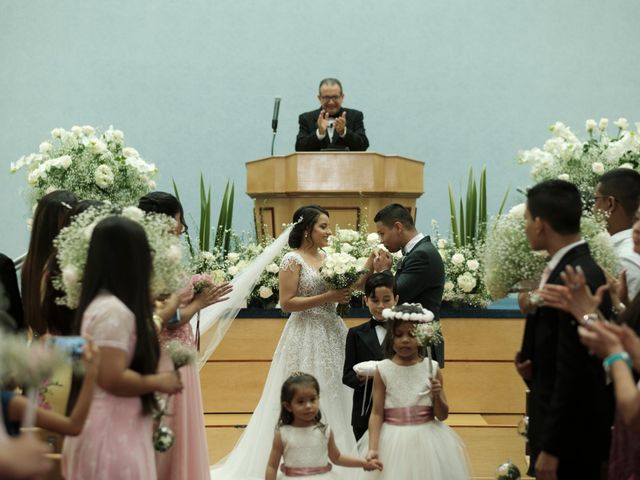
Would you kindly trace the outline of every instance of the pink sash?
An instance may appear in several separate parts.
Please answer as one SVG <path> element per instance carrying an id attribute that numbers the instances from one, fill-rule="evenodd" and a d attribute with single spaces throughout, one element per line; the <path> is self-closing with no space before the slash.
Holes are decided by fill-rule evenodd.
<path id="1" fill-rule="evenodd" d="M 321 467 L 288 467 L 283 464 L 280 466 L 280 470 L 286 475 L 292 477 L 299 477 L 315 475 L 326 473 L 332 470 L 332 465 L 333 464 L 329 463 L 325 466 Z"/>
<path id="2" fill-rule="evenodd" d="M 429 406 L 410 406 L 412 407 L 384 408 L 384 422 L 393 425 L 416 425 L 429 422 L 429 421 L 433 420 L 433 408 Z"/>

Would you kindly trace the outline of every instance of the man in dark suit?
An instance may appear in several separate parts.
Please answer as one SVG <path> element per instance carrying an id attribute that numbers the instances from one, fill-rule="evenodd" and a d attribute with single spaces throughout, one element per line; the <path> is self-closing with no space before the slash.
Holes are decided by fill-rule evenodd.
<path id="1" fill-rule="evenodd" d="M 3 254 L 0 254 L 0 309 L 5 310 L 8 315 L 13 319 L 18 330 L 22 330 L 26 329 L 24 322 L 23 308 L 14 264 L 12 260 Z"/>
<path id="2" fill-rule="evenodd" d="M 319 151 L 325 149 L 347 149 L 351 151 L 365 151 L 369 145 L 363 122 L 363 113 L 357 110 L 342 108 L 342 104 L 344 97 L 340 81 L 334 78 L 327 78 L 320 81 L 318 98 L 322 107 L 313 111 L 304 113 L 299 116 L 299 130 L 295 147 L 295 151 Z"/>
<path id="3" fill-rule="evenodd" d="M 425 308 L 433 312 L 435 320 L 439 320 L 439 316 L 444 288 L 445 276 L 443 261 L 436 247 L 431 243 L 430 238 L 417 231 L 409 211 L 400 204 L 390 204 L 378 212 L 374 218 L 376 228 L 382 242 L 390 252 L 396 252 L 402 250 L 403 256 L 398 265 L 396 271 L 395 279 L 399 296 L 399 303 L 420 303 Z M 373 261 L 373 271 L 383 271 L 391 268 L 392 260 L 388 252 L 378 251 Z M 444 368 L 444 342 L 436 346 L 434 358 Z"/>
<path id="4" fill-rule="evenodd" d="M 540 306 L 527 316 L 522 348 L 517 357 L 516 367 L 530 387 L 528 436 L 531 450 L 531 467 L 538 479 L 598 479 L 608 456 L 612 418 L 612 392 L 607 388 L 604 372 L 600 361 L 589 353 L 580 342 L 575 318 L 564 311 L 546 306 Z M 558 179 L 539 183 L 528 191 L 525 215 L 525 229 L 527 238 L 533 250 L 547 250 L 551 257 L 538 288 L 544 289 L 545 285 L 562 284 L 561 274 L 567 265 L 582 269 L 592 292 L 606 282 L 603 272 L 590 255 L 589 247 L 580 236 L 580 222 L 582 207 L 579 191 L 573 184 Z M 610 315 L 611 303 L 607 295 L 602 305 L 602 314 Z"/>
<path id="5" fill-rule="evenodd" d="M 355 437 L 358 441 L 367 430 L 371 409 L 373 382 L 373 377 L 359 375 L 353 370 L 354 366 L 362 362 L 374 360 L 378 361 L 384 358 L 382 344 L 386 334 L 386 323 L 382 313 L 385 308 L 391 308 L 396 304 L 398 299 L 393 276 L 388 272 L 382 272 L 370 276 L 366 281 L 364 289 L 365 293 L 365 301 L 371 314 L 370 320 L 364 323 L 349 329 L 346 340 L 344 369 L 342 382 L 354 390 L 351 422 Z"/>

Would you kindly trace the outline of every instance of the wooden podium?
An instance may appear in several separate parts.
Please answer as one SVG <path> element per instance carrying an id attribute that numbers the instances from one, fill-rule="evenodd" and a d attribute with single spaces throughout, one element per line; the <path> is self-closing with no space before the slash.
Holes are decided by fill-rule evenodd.
<path id="1" fill-rule="evenodd" d="M 247 194 L 254 199 L 254 212 L 258 236 L 269 235 L 275 237 L 282 231 L 282 226 L 290 223 L 296 209 L 306 204 L 318 204 L 329 210 L 332 227 L 359 229 L 362 220 L 368 221 L 369 231 L 374 231 L 373 217 L 381 208 L 390 203 L 399 203 L 407 207 L 416 219 L 416 199 L 423 194 L 423 162 L 395 155 L 386 155 L 370 152 L 328 152 L 298 152 L 283 156 L 274 156 L 247 162 Z"/>

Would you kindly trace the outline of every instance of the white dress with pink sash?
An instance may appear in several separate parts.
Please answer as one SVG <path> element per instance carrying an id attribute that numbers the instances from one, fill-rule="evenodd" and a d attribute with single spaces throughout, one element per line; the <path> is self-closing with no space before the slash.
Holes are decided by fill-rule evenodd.
<path id="1" fill-rule="evenodd" d="M 369 472 L 361 474 L 363 479 L 372 480 L 468 480 L 471 476 L 465 449 L 461 440 L 453 430 L 433 416 L 428 358 L 412 366 L 400 366 L 387 359 L 378 363 L 378 370 L 385 385 L 385 420 L 381 428 L 379 446 L 379 457 L 384 466 L 383 472 Z M 359 443 L 366 450 L 368 443 L 368 431 Z M 437 362 L 432 361 L 434 377 L 438 368 Z"/>

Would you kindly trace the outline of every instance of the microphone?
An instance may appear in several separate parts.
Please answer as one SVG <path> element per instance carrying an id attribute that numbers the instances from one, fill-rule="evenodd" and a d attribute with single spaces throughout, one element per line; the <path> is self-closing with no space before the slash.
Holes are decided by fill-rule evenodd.
<path id="1" fill-rule="evenodd" d="M 272 129 L 274 133 L 274 135 L 277 130 L 278 122 L 279 111 L 281 99 L 281 97 L 277 96 L 276 96 L 274 100 L 274 107 L 272 121 Z"/>

